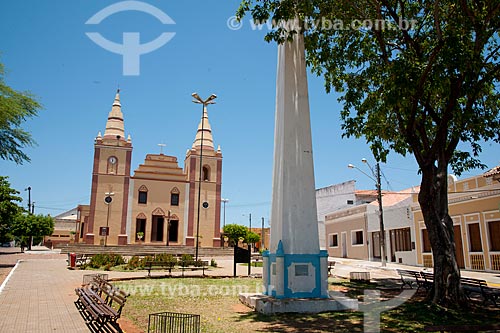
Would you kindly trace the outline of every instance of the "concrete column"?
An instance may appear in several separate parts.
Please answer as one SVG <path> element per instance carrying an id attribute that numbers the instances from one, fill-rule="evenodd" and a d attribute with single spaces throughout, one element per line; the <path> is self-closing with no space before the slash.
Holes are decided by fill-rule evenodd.
<path id="1" fill-rule="evenodd" d="M 263 257 L 263 277 L 262 275 L 263 283 L 263 294 L 266 295 L 270 295 L 269 284 L 270 286 L 270 275 L 269 277 L 270 272 L 269 253 L 269 251 L 264 251 L 262 255 Z"/>

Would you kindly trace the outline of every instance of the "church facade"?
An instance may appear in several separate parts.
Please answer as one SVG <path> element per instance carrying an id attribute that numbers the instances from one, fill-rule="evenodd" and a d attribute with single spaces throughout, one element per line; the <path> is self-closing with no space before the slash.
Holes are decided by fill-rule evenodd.
<path id="1" fill-rule="evenodd" d="M 148 154 L 132 175 L 131 165 L 133 148 L 130 135 L 125 138 L 124 119 L 118 90 L 108 117 L 104 134 L 99 133 L 95 139 L 90 206 L 78 206 L 77 221 L 77 242 L 98 245 L 161 244 L 172 246 L 179 245 L 196 246 L 196 236 L 201 247 L 222 247 L 220 231 L 222 168 L 222 154 L 220 148 L 214 149 L 212 133 L 205 107 L 192 147 L 186 151 L 183 169 L 179 165 L 176 157 L 163 154 Z M 198 197 L 201 203 L 198 210 Z"/>

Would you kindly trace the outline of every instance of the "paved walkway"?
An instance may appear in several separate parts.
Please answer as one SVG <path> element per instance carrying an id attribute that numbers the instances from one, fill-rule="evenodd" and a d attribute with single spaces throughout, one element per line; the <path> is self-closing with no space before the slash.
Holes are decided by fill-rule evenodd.
<path id="1" fill-rule="evenodd" d="M 88 332 L 89 330 L 74 304 L 75 296 L 74 287 L 81 283 L 81 275 L 67 270 L 64 259 L 26 259 L 19 262 L 0 295 L 0 331 L 6 332 Z"/>
<path id="2" fill-rule="evenodd" d="M 83 275 L 98 273 L 94 271 L 70 270 L 67 267 L 66 256 L 41 248 L 36 249 L 25 254 L 15 253 L 5 253 L 16 249 L 0 249 L 0 266 L 12 264 L 20 260 L 15 269 L 0 289 L 0 331 L 4 333 L 43 332 L 90 332 L 74 303 L 76 296 L 73 289 L 81 284 Z M 397 268 L 421 270 L 417 267 L 388 263 L 386 268 L 379 267 L 381 263 L 341 258 L 330 258 L 337 262 L 333 274 L 342 277 L 349 277 L 349 273 L 354 271 L 370 272 L 371 278 L 399 278 L 396 272 Z M 232 260 L 228 258 L 216 258 L 219 267 L 206 272 L 207 275 L 218 276 L 232 276 L 233 272 Z M 500 274 L 466 271 L 462 271 L 462 276 L 485 279 L 490 285 L 500 287 Z M 144 278 L 148 273 L 144 271 L 136 272 L 102 272 L 109 275 L 109 279 Z M 241 276 L 246 276 L 248 267 L 239 265 L 237 273 Z M 252 274 L 262 274 L 262 268 L 252 267 Z M 201 271 L 191 272 L 186 270 L 185 275 L 191 275 L 200 276 Z M 165 275 L 165 271 L 156 271 L 151 274 L 155 276 Z"/>

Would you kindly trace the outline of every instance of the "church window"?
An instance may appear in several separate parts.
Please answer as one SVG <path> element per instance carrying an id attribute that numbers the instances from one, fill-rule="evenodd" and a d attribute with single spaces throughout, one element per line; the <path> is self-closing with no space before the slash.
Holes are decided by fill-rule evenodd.
<path id="1" fill-rule="evenodd" d="M 203 173 L 202 177 L 203 181 L 210 181 L 210 168 L 207 166 L 203 166 Z"/>
<path id="2" fill-rule="evenodd" d="M 147 202 L 147 195 L 148 191 L 147 189 L 144 185 L 140 187 L 138 191 L 138 203 L 141 204 L 146 204 Z"/>
<path id="3" fill-rule="evenodd" d="M 171 191 L 171 196 L 170 201 L 171 199 L 171 206 L 178 206 L 179 204 L 179 200 L 180 192 L 177 187 L 174 187 Z"/>
<path id="4" fill-rule="evenodd" d="M 174 206 L 178 206 L 179 204 L 179 194 L 177 193 L 171 193 L 171 205 Z"/>

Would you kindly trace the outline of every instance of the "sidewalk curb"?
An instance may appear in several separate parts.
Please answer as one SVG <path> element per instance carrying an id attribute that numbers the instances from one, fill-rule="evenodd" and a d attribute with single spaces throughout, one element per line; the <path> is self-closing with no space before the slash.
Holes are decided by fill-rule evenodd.
<path id="1" fill-rule="evenodd" d="M 17 262 L 13 268 L 9 273 L 7 277 L 5 279 L 0 287 L 0 294 L 1 294 L 7 283 L 11 277 L 18 266 L 20 262 L 24 261 L 20 259 Z"/>

